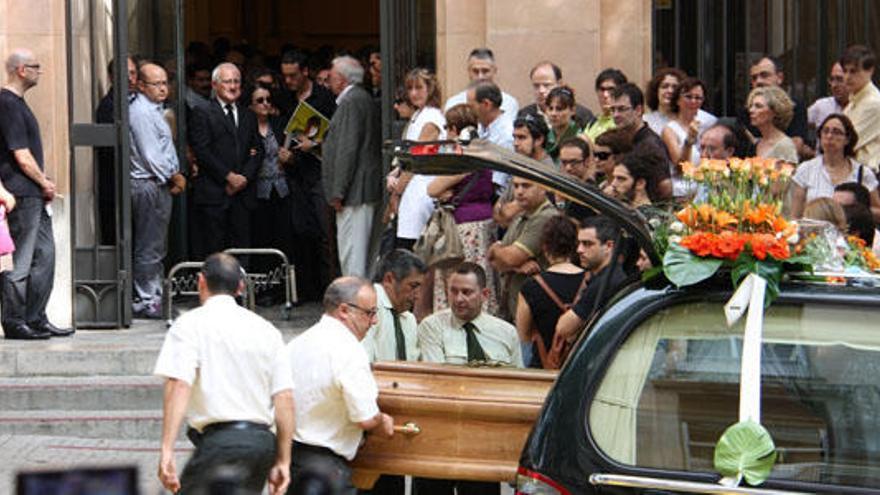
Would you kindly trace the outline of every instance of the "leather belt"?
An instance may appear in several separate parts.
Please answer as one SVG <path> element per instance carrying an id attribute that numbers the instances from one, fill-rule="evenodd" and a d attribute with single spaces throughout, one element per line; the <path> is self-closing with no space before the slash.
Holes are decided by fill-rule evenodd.
<path id="1" fill-rule="evenodd" d="M 220 422 L 212 423 L 204 427 L 203 426 L 202 435 L 206 435 L 212 433 L 225 430 L 256 430 L 269 431 L 270 427 L 266 424 L 248 421 L 231 421 L 227 422 Z"/>

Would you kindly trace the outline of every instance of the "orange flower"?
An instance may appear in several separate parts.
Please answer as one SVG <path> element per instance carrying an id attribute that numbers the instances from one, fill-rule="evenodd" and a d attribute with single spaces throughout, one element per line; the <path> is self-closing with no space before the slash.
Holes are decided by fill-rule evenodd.
<path id="1" fill-rule="evenodd" d="M 780 261 L 788 259 L 790 256 L 789 246 L 785 238 L 775 239 L 775 240 L 768 248 L 767 253 L 775 259 Z"/>
<path id="2" fill-rule="evenodd" d="M 770 246 L 774 240 L 772 235 L 768 234 L 753 234 L 750 238 L 749 242 L 753 256 L 759 260 L 765 260 Z"/>
<path id="3" fill-rule="evenodd" d="M 717 258 L 736 260 L 742 251 L 746 243 L 746 238 L 738 233 L 729 231 L 725 231 L 714 239 L 714 244 L 712 247 L 712 255 Z"/>
<path id="4" fill-rule="evenodd" d="M 712 252 L 714 241 L 713 243 L 714 234 L 702 232 L 698 232 L 685 237 L 681 240 L 680 245 L 688 249 L 698 256 L 703 257 L 710 255 Z"/>
<path id="5" fill-rule="evenodd" d="M 738 219 L 734 216 L 724 211 L 716 211 L 714 217 L 714 223 L 719 229 L 723 229 L 730 225 L 735 225 L 738 223 Z"/>
<path id="6" fill-rule="evenodd" d="M 675 214 L 676 218 L 687 226 L 690 227 L 694 227 L 696 224 L 696 211 L 692 207 L 688 206 Z"/>
<path id="7" fill-rule="evenodd" d="M 701 204 L 697 207 L 697 213 L 701 221 L 706 224 L 710 223 L 715 210 L 711 205 L 705 203 Z"/>

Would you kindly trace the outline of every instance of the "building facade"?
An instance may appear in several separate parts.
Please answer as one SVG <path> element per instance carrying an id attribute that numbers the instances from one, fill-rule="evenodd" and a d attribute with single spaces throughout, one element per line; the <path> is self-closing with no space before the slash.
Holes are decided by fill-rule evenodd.
<path id="1" fill-rule="evenodd" d="M 391 99 L 403 73 L 415 64 L 435 68 L 445 95 L 453 94 L 467 86 L 465 59 L 472 48 L 486 45 L 494 50 L 499 67 L 498 84 L 525 104 L 533 100 L 528 71 L 537 61 L 552 60 L 563 68 L 565 82 L 574 88 L 579 102 L 595 109 L 594 77 L 603 67 L 623 69 L 632 81 L 643 86 L 656 66 L 675 65 L 705 80 L 710 90 L 708 108 L 720 115 L 732 115 L 748 91 L 748 60 L 767 51 L 783 59 L 793 92 L 807 101 L 824 94 L 827 69 L 844 46 L 856 42 L 877 46 L 880 41 L 880 6 L 869 0 L 761 0 L 704 2 L 696 0 L 370 0 L 329 0 L 319 3 L 291 0 L 0 0 L 0 56 L 5 57 L 13 46 L 33 48 L 43 68 L 41 82 L 26 97 L 41 124 L 48 173 L 56 180 L 61 193 L 53 205 L 57 251 L 57 278 L 50 305 L 50 317 L 58 323 L 114 327 L 130 323 L 127 252 L 131 243 L 127 222 L 127 181 L 118 179 L 120 204 L 115 244 L 103 243 L 96 213 L 97 147 L 113 149 L 118 172 L 128 170 L 120 158 L 127 154 L 126 118 L 121 112 L 113 124 L 96 123 L 94 109 L 113 84 L 105 68 L 108 61 L 121 53 L 139 53 L 159 60 L 178 73 L 177 90 L 181 91 L 185 46 L 196 39 L 210 44 L 221 36 L 277 51 L 287 43 L 311 49 L 327 43 L 352 49 L 367 43 L 381 44 L 386 78 L 383 95 L 386 137 L 390 137 Z M 170 241 L 180 244 L 185 237 L 185 220 L 179 220 Z M 185 150 L 185 129 L 178 125 L 179 150 Z"/>

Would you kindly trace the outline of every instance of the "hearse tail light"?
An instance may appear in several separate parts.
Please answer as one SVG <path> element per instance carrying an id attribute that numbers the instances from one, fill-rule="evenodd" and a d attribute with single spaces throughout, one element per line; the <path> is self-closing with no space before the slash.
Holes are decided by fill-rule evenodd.
<path id="1" fill-rule="evenodd" d="M 516 481 L 516 489 L 515 493 L 518 495 L 570 495 L 568 491 L 556 482 L 540 473 L 532 471 L 520 466 L 518 469 Z"/>

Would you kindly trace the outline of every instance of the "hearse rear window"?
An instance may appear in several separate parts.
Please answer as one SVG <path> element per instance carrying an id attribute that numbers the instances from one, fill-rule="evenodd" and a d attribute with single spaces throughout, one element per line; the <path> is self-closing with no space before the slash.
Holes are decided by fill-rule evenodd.
<path id="1" fill-rule="evenodd" d="M 765 313 L 762 371 L 762 423 L 769 429 L 780 455 L 771 477 L 811 482 L 880 487 L 880 334 L 876 329 L 880 310 L 822 304 L 786 305 L 775 303 Z M 725 428 L 737 421 L 741 348 L 744 318 L 732 328 L 726 327 L 721 303 L 695 303 L 670 307 L 646 319 L 618 350 L 588 410 L 590 431 L 599 447 L 611 458 L 626 464 L 680 471 L 713 471 L 713 447 Z"/>

